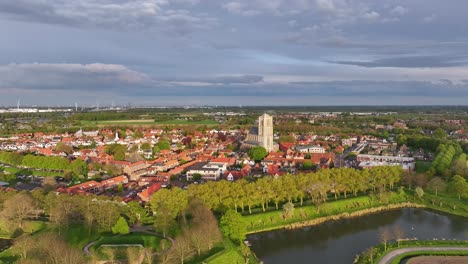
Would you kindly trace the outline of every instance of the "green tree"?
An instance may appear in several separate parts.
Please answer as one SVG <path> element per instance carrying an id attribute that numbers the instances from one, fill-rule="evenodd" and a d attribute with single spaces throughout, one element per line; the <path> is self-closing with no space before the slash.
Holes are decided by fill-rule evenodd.
<path id="1" fill-rule="evenodd" d="M 427 188 L 432 191 L 434 191 L 436 196 L 437 196 L 439 191 L 443 192 L 446 190 L 447 186 L 447 184 L 442 178 L 438 177 L 435 177 L 429 181 L 427 185 Z"/>
<path id="2" fill-rule="evenodd" d="M 294 217 L 294 210 L 295 212 L 294 204 L 290 202 L 289 202 L 283 205 L 283 216 L 285 219 L 289 219 L 293 217 Z"/>
<path id="3" fill-rule="evenodd" d="M 464 197 L 468 195 L 468 184 L 464 178 L 458 175 L 454 175 L 456 176 L 453 176 L 451 181 L 449 184 L 449 191 L 457 195 L 459 200 L 462 198 L 460 197 Z"/>
<path id="4" fill-rule="evenodd" d="M 416 194 L 418 197 L 418 198 L 422 199 L 422 198 L 424 195 L 424 191 L 421 187 L 417 187 L 415 190 Z"/>
<path id="5" fill-rule="evenodd" d="M 159 146 L 155 145 L 153 148 L 153 154 L 156 154 L 160 152 L 160 150 Z"/>
<path id="6" fill-rule="evenodd" d="M 70 166 L 71 168 L 72 173 L 76 176 L 85 176 L 86 178 L 88 171 L 88 167 L 86 162 L 78 158 L 72 162 Z"/>
<path id="7" fill-rule="evenodd" d="M 117 161 L 121 161 L 125 160 L 125 152 L 119 152 L 121 151 L 117 152 L 114 155 L 114 159 Z"/>
<path id="8" fill-rule="evenodd" d="M 124 217 L 119 217 L 119 218 L 116 223 L 112 228 L 112 233 L 117 234 L 128 234 L 130 231 L 129 226 L 127 222 Z"/>
<path id="9" fill-rule="evenodd" d="M 249 154 L 250 158 L 257 162 L 263 160 L 268 154 L 267 150 L 263 147 L 259 146 L 257 146 L 253 148 L 249 151 Z"/>
<path id="10" fill-rule="evenodd" d="M 192 177 L 193 181 L 199 182 L 202 178 L 202 175 L 198 173 L 194 173 L 196 174 L 193 174 L 193 179 Z"/>
<path id="11" fill-rule="evenodd" d="M 140 148 L 144 151 L 150 151 L 151 149 L 151 144 L 147 142 L 146 142 L 142 144 L 141 144 Z"/>
<path id="12" fill-rule="evenodd" d="M 313 165 L 312 161 L 310 160 L 304 160 L 303 164 L 303 168 L 304 170 L 308 170 L 312 169 Z"/>
<path id="13" fill-rule="evenodd" d="M 161 140 L 155 145 L 158 146 L 160 150 L 168 150 L 170 149 L 170 145 L 169 141 L 165 140 Z"/>
<path id="14" fill-rule="evenodd" d="M 73 147 L 70 146 L 62 142 L 60 142 L 55 146 L 55 150 L 59 152 L 63 152 L 67 154 L 68 155 L 72 154 L 73 152 Z"/>
<path id="15" fill-rule="evenodd" d="M 227 236 L 234 241 L 241 243 L 245 239 L 245 235 L 247 231 L 247 227 L 242 218 L 241 214 L 233 210 L 228 210 L 222 217 L 220 221 L 220 225 L 222 233 Z"/>

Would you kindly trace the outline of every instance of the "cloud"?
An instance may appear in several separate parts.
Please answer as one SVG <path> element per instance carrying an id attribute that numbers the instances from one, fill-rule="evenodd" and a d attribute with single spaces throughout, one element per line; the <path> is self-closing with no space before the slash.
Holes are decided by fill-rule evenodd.
<path id="1" fill-rule="evenodd" d="M 398 6 L 394 7 L 394 8 L 390 10 L 390 14 L 394 15 L 401 16 L 407 13 L 408 13 L 408 9 L 402 6 Z"/>
<path id="2" fill-rule="evenodd" d="M 380 14 L 378 12 L 374 11 L 370 11 L 365 13 L 362 15 L 362 18 L 366 19 L 370 21 L 375 21 L 380 18 Z"/>
<path id="3" fill-rule="evenodd" d="M 248 10 L 246 5 L 242 4 L 244 3 L 236 2 L 230 2 L 224 5 L 223 4 L 223 8 L 227 10 L 229 12 L 233 14 L 241 15 L 246 16 L 251 16 L 261 14 L 261 12 L 257 10 Z"/>
<path id="4" fill-rule="evenodd" d="M 263 82 L 264 78 L 263 76 L 255 75 L 232 75 L 228 76 L 209 77 L 201 78 L 202 77 L 192 78 L 188 77 L 182 78 L 166 78 L 161 80 L 170 83 L 175 83 L 180 85 L 184 85 L 203 86 L 203 85 L 210 86 L 216 84 L 230 85 L 235 84 L 254 84 Z"/>
<path id="5" fill-rule="evenodd" d="M 376 67 L 397 67 L 406 68 L 447 67 L 452 67 L 459 66 L 468 65 L 468 58 L 466 57 L 463 58 L 450 56 L 409 56 L 405 57 L 399 57 L 379 59 L 372 61 L 330 61 L 334 63 L 346 65 L 352 65 L 371 68 Z"/>
<path id="6" fill-rule="evenodd" d="M 97 89 L 106 90 L 124 89 L 130 86 L 139 87 L 145 87 L 150 85 L 152 81 L 147 75 L 127 68 L 121 65 L 96 63 L 92 64 L 60 64 L 32 63 L 30 64 L 10 64 L 0 66 L 0 90 L 11 89 L 28 89 L 51 90 L 55 89 L 62 90 L 83 90 L 92 91 Z"/>
<path id="7" fill-rule="evenodd" d="M 163 31 L 167 27 L 174 29 L 180 33 L 188 33 L 195 29 L 206 28 L 213 25 L 213 23 L 216 19 L 203 14 L 199 14 L 180 8 L 176 9 L 170 8 L 175 4 L 192 6 L 197 4 L 199 0 L 138 0 L 128 1 L 122 0 L 110 1 L 82 0 L 78 1 L 58 0 L 41 1 L 31 0 L 17 0 L 13 1 L 0 1 L 0 13 L 9 18 L 18 20 L 51 24 L 71 25 L 81 27 L 98 27 L 115 29 L 120 30 L 158 30 Z"/>

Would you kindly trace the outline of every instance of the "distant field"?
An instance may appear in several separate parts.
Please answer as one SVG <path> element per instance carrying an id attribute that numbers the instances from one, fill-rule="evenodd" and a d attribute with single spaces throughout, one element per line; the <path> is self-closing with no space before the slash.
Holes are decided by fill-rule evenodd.
<path id="1" fill-rule="evenodd" d="M 174 119 L 176 120 L 172 120 L 153 122 L 156 124 L 176 125 L 215 125 L 219 124 L 215 121 L 213 120 L 204 120 L 196 121 L 188 120 L 184 120 Z"/>
<path id="2" fill-rule="evenodd" d="M 156 122 L 152 119 L 138 119 L 136 120 L 117 120 L 95 121 L 81 121 L 81 125 L 87 125 L 91 126 L 98 125 L 217 125 L 218 123 L 213 120 L 203 120 L 199 121 L 183 120 L 176 119 L 172 120 L 160 121 Z"/>

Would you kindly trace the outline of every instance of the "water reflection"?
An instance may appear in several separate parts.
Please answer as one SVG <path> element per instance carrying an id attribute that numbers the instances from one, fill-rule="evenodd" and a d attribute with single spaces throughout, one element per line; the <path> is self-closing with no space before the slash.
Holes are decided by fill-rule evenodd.
<path id="1" fill-rule="evenodd" d="M 267 264 L 273 263 L 352 263 L 356 255 L 367 248 L 378 243 L 379 230 L 386 228 L 393 229 L 397 226 L 403 230 L 406 237 L 415 237 L 422 239 L 442 238 L 467 239 L 468 223 L 466 218 L 449 215 L 422 209 L 400 209 L 356 218 L 330 222 L 317 226 L 307 227 L 295 230 L 281 230 L 256 234 L 248 237 L 252 244 L 252 248 L 259 258 Z"/>

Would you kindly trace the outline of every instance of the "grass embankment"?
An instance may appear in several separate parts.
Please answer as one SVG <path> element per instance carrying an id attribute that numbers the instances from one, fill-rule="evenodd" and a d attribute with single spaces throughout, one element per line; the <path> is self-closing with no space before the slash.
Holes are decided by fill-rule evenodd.
<path id="1" fill-rule="evenodd" d="M 245 260 L 238 248 L 232 241 L 228 239 L 224 239 L 223 243 L 224 245 L 224 250 L 204 260 L 203 263 L 214 264 L 244 264 Z M 249 259 L 249 264 L 257 264 L 258 262 L 256 258 L 252 253 Z"/>
<path id="2" fill-rule="evenodd" d="M 411 201 L 415 203 L 422 204 L 431 209 L 448 213 L 461 216 L 468 217 L 468 199 L 463 199 L 459 200 L 458 198 L 452 197 L 441 196 L 439 195 L 437 196 L 433 194 L 429 193 L 425 193 L 422 199 L 417 198 L 410 194 Z M 411 191 L 408 193 L 412 193 Z"/>
<path id="3" fill-rule="evenodd" d="M 399 207 L 386 208 L 387 204 L 400 204 L 406 202 L 406 198 L 392 192 L 387 202 L 372 201 L 369 196 L 363 196 L 328 202 L 320 205 L 318 212 L 316 206 L 310 205 L 295 208 L 294 212 L 294 216 L 288 219 L 284 219 L 282 210 L 273 211 L 244 216 L 243 218 L 248 227 L 248 234 L 284 228 L 298 228 L 303 226 L 319 224 L 329 220 L 335 220 L 347 217 L 352 217 L 384 210 L 405 207 L 412 207 L 418 205 L 410 204 L 405 204 Z"/>

